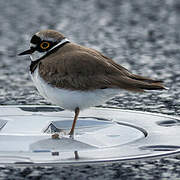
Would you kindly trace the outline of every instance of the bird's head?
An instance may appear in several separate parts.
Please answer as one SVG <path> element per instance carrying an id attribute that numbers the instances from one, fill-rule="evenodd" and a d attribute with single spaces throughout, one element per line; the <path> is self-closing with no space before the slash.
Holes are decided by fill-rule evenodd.
<path id="1" fill-rule="evenodd" d="M 30 55 L 32 61 L 35 61 L 44 56 L 48 52 L 49 52 L 58 46 L 68 41 L 64 36 L 64 35 L 54 30 L 43 30 L 39 32 L 38 32 L 32 36 L 31 40 L 30 41 L 30 48 L 28 50 L 24 51 L 18 55 Z"/>

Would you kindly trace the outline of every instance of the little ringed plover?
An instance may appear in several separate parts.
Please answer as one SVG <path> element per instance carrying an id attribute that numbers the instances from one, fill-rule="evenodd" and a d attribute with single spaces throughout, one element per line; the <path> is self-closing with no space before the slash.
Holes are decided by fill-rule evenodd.
<path id="1" fill-rule="evenodd" d="M 166 88 L 161 83 L 161 81 L 133 74 L 123 67 L 94 49 L 89 48 L 70 42 L 64 35 L 54 30 L 43 30 L 33 35 L 30 42 L 30 49 L 26 50 L 18 55 L 30 55 L 31 59 L 30 71 L 32 79 L 34 83 L 41 95 L 52 103 L 64 108 L 75 112 L 73 123 L 69 135 L 73 138 L 75 126 L 80 110 L 99 105 L 119 94 L 121 89 L 137 92 L 144 92 L 144 90 L 162 90 Z"/>

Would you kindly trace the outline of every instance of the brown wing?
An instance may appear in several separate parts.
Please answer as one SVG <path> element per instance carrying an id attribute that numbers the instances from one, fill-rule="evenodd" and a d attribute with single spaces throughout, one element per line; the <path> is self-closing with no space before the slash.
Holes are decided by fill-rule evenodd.
<path id="1" fill-rule="evenodd" d="M 122 66 L 118 64 L 111 59 L 107 57 L 100 53 L 101 52 L 96 51 L 96 53 L 98 53 L 100 55 L 108 62 L 113 66 L 117 68 L 119 71 L 123 71 L 123 73 L 127 76 L 132 79 L 143 81 L 151 83 L 162 83 L 162 81 L 160 80 L 154 80 L 147 77 L 142 76 L 134 74 L 133 74 L 128 70 Z M 94 51 L 96 50 L 91 49 Z"/>
<path id="2" fill-rule="evenodd" d="M 57 56 L 51 57 L 50 61 L 46 59 L 42 60 L 39 65 L 39 70 L 41 77 L 45 80 L 50 84 L 59 88 L 69 89 L 74 90 L 90 90 L 108 88 L 120 88 L 133 91 L 142 91 L 145 89 L 161 89 L 165 88 L 158 82 L 160 81 L 155 81 L 150 79 L 139 76 L 134 75 L 127 70 L 110 59 L 93 50 L 84 48 L 86 49 L 81 50 L 81 49 L 64 52 L 61 56 Z M 57 57 L 61 57 L 60 59 Z"/>

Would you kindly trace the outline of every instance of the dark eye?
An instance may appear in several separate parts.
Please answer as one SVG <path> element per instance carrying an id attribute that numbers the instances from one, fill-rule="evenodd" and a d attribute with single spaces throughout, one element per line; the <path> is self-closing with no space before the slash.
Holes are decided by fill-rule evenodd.
<path id="1" fill-rule="evenodd" d="M 50 44 L 49 42 L 43 42 L 40 44 L 40 48 L 45 50 L 45 49 L 49 48 Z"/>

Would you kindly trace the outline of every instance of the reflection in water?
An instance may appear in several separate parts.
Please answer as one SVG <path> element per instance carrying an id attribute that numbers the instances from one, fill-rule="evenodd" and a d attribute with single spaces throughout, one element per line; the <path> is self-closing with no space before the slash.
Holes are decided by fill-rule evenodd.
<path id="1" fill-rule="evenodd" d="M 74 151 L 75 159 L 78 160 L 79 158 L 79 156 L 78 151 Z"/>

